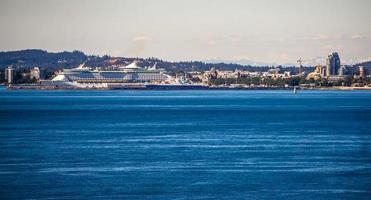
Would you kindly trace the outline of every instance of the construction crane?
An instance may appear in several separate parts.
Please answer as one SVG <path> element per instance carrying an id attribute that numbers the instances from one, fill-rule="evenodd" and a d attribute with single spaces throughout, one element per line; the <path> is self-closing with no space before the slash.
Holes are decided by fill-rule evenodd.
<path id="1" fill-rule="evenodd" d="M 302 58 L 299 58 L 297 61 L 297 62 L 299 65 L 300 66 L 301 66 L 303 61 Z"/>

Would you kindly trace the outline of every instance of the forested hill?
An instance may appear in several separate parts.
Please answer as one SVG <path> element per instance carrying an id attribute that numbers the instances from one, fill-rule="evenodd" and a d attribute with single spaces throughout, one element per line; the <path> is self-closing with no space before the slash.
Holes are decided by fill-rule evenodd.
<path id="1" fill-rule="evenodd" d="M 364 66 L 366 68 L 371 69 L 371 61 L 366 61 L 368 62 L 365 62 L 361 63 L 355 65 L 357 66 Z"/>
<path id="2" fill-rule="evenodd" d="M 28 49 L 30 50 L 25 50 L 4 52 L 0 52 L 0 68 L 2 69 L 10 65 L 16 68 L 29 68 L 37 66 L 44 68 L 54 68 L 73 67 L 87 60 L 88 57 L 82 52 L 79 51 L 67 52 L 51 53 L 43 50 L 33 49 Z"/>
<path id="3" fill-rule="evenodd" d="M 64 68 L 73 68 L 85 62 L 87 66 L 94 67 L 104 67 L 112 65 L 126 65 L 136 60 L 140 66 L 144 67 L 156 64 L 158 68 L 162 68 L 169 72 L 192 71 L 204 71 L 209 70 L 214 67 L 219 70 L 235 70 L 262 71 L 266 71 L 273 67 L 269 66 L 256 66 L 244 65 L 229 63 L 207 63 L 198 61 L 178 62 L 171 62 L 165 61 L 155 58 L 129 58 L 121 57 L 97 56 L 87 55 L 80 51 L 53 53 L 37 49 L 25 50 L 4 52 L 0 52 L 0 71 L 10 65 L 18 69 L 28 69 L 37 66 L 50 71 L 58 70 Z M 293 66 L 291 67 L 280 67 L 284 71 L 289 71 L 296 73 L 298 69 Z M 313 71 L 314 67 L 308 67 L 306 71 Z"/>

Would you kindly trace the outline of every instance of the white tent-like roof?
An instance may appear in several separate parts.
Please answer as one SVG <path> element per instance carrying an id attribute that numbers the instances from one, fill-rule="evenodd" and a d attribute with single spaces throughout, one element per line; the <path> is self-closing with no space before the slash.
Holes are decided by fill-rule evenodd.
<path id="1" fill-rule="evenodd" d="M 58 75 L 51 80 L 53 81 L 69 81 L 67 77 L 63 74 L 60 74 Z"/>
<path id="2" fill-rule="evenodd" d="M 127 69 L 126 70 L 132 69 L 131 70 L 141 69 L 142 68 L 138 66 L 136 61 L 135 61 L 130 64 L 126 66 L 122 67 L 119 68 L 121 69 L 125 69 L 123 70 Z"/>

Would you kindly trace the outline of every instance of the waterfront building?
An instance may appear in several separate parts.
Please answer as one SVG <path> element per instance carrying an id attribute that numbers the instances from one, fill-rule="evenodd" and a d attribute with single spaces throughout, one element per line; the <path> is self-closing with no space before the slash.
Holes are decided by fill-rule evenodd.
<path id="1" fill-rule="evenodd" d="M 326 66 L 317 65 L 315 68 L 314 72 L 316 76 L 325 77 L 326 75 Z"/>
<path id="2" fill-rule="evenodd" d="M 64 69 L 63 72 L 58 75 L 55 79 L 59 79 L 63 78 L 73 82 L 86 83 L 113 83 L 148 82 L 160 82 L 165 80 L 169 77 L 161 71 L 157 70 L 150 70 L 139 67 L 136 63 L 133 63 L 124 67 L 120 67 L 119 70 L 111 71 L 106 71 L 92 70 L 89 68 L 82 66 L 72 69 Z"/>
<path id="3" fill-rule="evenodd" d="M 330 81 L 338 81 L 345 80 L 346 76 L 335 75 L 333 76 L 329 76 L 327 79 Z"/>
<path id="4" fill-rule="evenodd" d="M 345 74 L 345 70 L 346 70 L 345 66 L 341 66 L 339 69 L 338 74 L 340 76 L 344 76 Z"/>
<path id="5" fill-rule="evenodd" d="M 321 70 L 322 66 L 319 65 L 318 64 L 315 68 L 314 72 L 318 74 L 322 74 L 321 73 L 322 68 Z"/>
<path id="6" fill-rule="evenodd" d="M 309 79 L 320 80 L 322 76 L 321 72 L 322 72 L 323 67 L 319 65 L 317 66 L 316 66 L 315 70 L 307 75 L 306 79 L 309 80 Z"/>
<path id="7" fill-rule="evenodd" d="M 340 58 L 337 52 L 335 52 L 329 55 L 328 56 L 326 64 L 326 76 L 328 76 L 337 75 L 340 68 Z"/>
<path id="8" fill-rule="evenodd" d="M 13 67 L 11 66 L 9 66 L 9 67 L 5 69 L 5 79 L 9 85 L 10 84 L 13 83 L 15 79 L 15 71 Z"/>
<path id="9" fill-rule="evenodd" d="M 140 67 L 135 62 L 127 66 L 121 67 L 116 70 L 109 71 L 97 70 L 93 70 L 90 68 L 83 65 L 73 69 L 65 69 L 50 81 L 42 81 L 41 83 L 42 85 L 51 86 L 56 85 L 61 86 L 66 85 L 80 87 L 86 87 L 90 86 L 99 87 L 107 87 L 107 85 L 117 84 L 146 83 L 161 83 L 166 81 L 172 78 L 161 70 L 147 69 Z"/>
<path id="10" fill-rule="evenodd" d="M 321 66 L 321 73 L 320 73 L 322 77 L 326 77 L 327 73 L 327 67 L 325 66 Z"/>
<path id="11" fill-rule="evenodd" d="M 264 77 L 268 77 L 273 79 L 282 78 L 288 78 L 292 77 L 291 72 L 289 71 L 284 71 L 280 73 L 281 70 L 279 68 L 275 68 L 273 69 L 269 69 L 268 72 L 263 72 L 262 75 Z M 303 73 L 296 75 L 293 76 L 303 76 L 301 75 L 305 73 Z"/>
<path id="12" fill-rule="evenodd" d="M 214 79 L 218 78 L 218 74 L 219 76 L 217 69 L 216 71 L 215 67 L 214 67 L 210 69 L 210 71 L 205 73 L 205 76 L 209 79 Z"/>
<path id="13" fill-rule="evenodd" d="M 280 70 L 279 68 L 273 68 L 275 69 L 270 69 L 268 70 L 268 74 L 277 74 L 281 71 Z"/>
<path id="14" fill-rule="evenodd" d="M 365 74 L 366 76 L 365 71 L 365 70 L 363 66 L 359 66 L 359 77 L 364 78 L 365 78 Z"/>
<path id="15" fill-rule="evenodd" d="M 33 79 L 38 80 L 43 79 L 45 78 L 45 74 L 43 70 L 42 70 L 38 67 L 33 67 L 35 68 L 31 69 L 30 74 L 30 78 Z"/>
<path id="16" fill-rule="evenodd" d="M 301 76 L 302 76 L 304 71 L 303 68 L 302 61 L 301 57 L 298 61 L 297 59 L 298 67 L 298 75 Z"/>

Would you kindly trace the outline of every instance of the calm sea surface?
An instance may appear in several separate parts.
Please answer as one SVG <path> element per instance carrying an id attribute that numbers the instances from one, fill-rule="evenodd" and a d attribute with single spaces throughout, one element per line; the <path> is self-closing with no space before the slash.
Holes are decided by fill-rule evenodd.
<path id="1" fill-rule="evenodd" d="M 371 199 L 371 91 L 300 91 L 295 95 L 290 91 L 10 91 L 0 88 L 0 199 L 181 199 Z"/>

